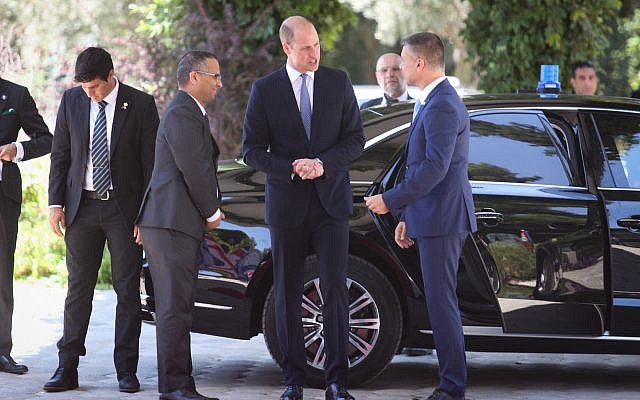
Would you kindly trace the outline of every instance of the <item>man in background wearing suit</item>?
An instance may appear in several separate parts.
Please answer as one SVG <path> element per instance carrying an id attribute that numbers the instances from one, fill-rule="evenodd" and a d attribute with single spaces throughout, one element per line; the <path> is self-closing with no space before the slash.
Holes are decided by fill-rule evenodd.
<path id="1" fill-rule="evenodd" d="M 365 198 L 368 208 L 379 214 L 391 213 L 402 216 L 395 231 L 395 240 L 402 249 L 414 244 L 412 237 L 417 239 L 424 284 L 425 296 L 439 364 L 440 385 L 427 399 L 432 400 L 464 399 L 467 377 L 463 335 L 456 293 L 458 262 L 465 239 L 476 227 L 471 187 L 468 180 L 469 118 L 466 108 L 444 74 L 444 46 L 440 38 L 432 33 L 425 32 L 412 35 L 402 42 L 403 73 L 409 83 L 417 85 L 421 90 L 415 109 L 413 122 L 408 134 L 405 177 L 398 185 L 383 194 Z"/>
<path id="2" fill-rule="evenodd" d="M 45 391 L 56 392 L 78 388 L 78 357 L 86 354 L 85 342 L 92 306 L 92 300 L 106 240 L 111 256 L 112 280 L 117 297 L 114 358 L 120 392 L 137 392 L 140 387 L 136 374 L 137 369 L 141 323 L 139 288 L 142 254 L 133 237 L 135 233 L 134 221 L 141 203 L 143 192 L 151 176 L 155 138 L 159 120 L 154 98 L 115 79 L 111 55 L 102 48 L 90 47 L 80 53 L 76 61 L 74 80 L 81 85 L 65 91 L 59 107 L 53 141 L 49 182 L 50 225 L 54 233 L 65 238 L 68 275 L 68 290 L 65 302 L 63 337 L 58 342 L 59 365 L 53 376 L 44 386 Z"/>
<path id="3" fill-rule="evenodd" d="M 178 91 L 167 108 L 158 131 L 154 168 L 152 177 L 146 192 L 137 222 L 140 230 L 137 242 L 143 243 L 149 262 L 155 297 L 159 399 L 172 400 L 195 399 L 211 399 L 197 393 L 192 374 L 192 365 L 189 333 L 191 328 L 196 282 L 198 271 L 198 250 L 205 232 L 217 228 L 224 217 L 220 209 L 220 197 L 216 175 L 219 150 L 212 136 L 205 106 L 213 100 L 217 92 L 222 86 L 219 63 L 215 55 L 205 51 L 190 51 L 180 59 L 177 70 Z"/>
<path id="4" fill-rule="evenodd" d="M 364 145 L 362 122 L 351 82 L 343 71 L 319 66 L 320 48 L 318 35 L 312 23 L 300 16 L 286 18 L 280 28 L 280 39 L 288 60 L 285 66 L 258 80 L 253 85 L 246 112 L 243 135 L 243 156 L 247 164 L 266 173 L 266 221 L 270 229 L 273 261 L 276 325 L 279 346 L 283 356 L 281 362 L 287 387 L 280 399 L 287 400 L 302 399 L 306 360 L 301 318 L 301 306 L 306 257 L 311 246 L 318 257 L 324 321 L 326 400 L 353 400 L 347 391 L 348 371 L 348 302 L 346 282 L 348 251 L 348 217 L 352 211 L 353 198 L 348 173 L 349 163 L 362 153 Z"/>
<path id="5" fill-rule="evenodd" d="M 408 95 L 407 88 L 407 84 L 401 72 L 400 66 L 402 59 L 398 54 L 392 53 L 385 53 L 378 58 L 375 73 L 378 84 L 384 91 L 383 97 L 375 98 L 365 102 L 360 107 L 361 110 L 369 107 L 381 105 L 391 105 L 398 102 L 410 100 L 412 98 Z"/>
<path id="6" fill-rule="evenodd" d="M 0 371 L 17 374 L 27 373 L 28 369 L 25 365 L 17 364 L 10 355 L 12 348 L 12 317 L 14 301 L 13 296 L 13 281 L 14 259 L 18 228 L 18 221 L 21 210 L 22 193 L 20 172 L 16 162 L 42 156 L 50 152 L 52 140 L 52 136 L 27 88 L 0 78 Z M 17 142 L 18 133 L 21 128 L 30 137 L 29 141 Z"/>

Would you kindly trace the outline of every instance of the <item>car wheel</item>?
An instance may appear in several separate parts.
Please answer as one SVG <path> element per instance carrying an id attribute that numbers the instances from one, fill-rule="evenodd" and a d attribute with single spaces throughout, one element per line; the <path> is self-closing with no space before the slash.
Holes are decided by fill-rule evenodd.
<path id="1" fill-rule="evenodd" d="M 390 282 L 375 266 L 357 257 L 349 256 L 349 268 L 347 276 L 347 282 L 349 301 L 349 385 L 355 386 L 373 379 L 383 371 L 397 352 L 402 332 L 402 314 L 399 300 Z M 318 258 L 310 255 L 305 262 L 305 283 L 303 292 L 302 319 L 307 359 L 306 383 L 314 387 L 324 387 L 324 362 L 325 358 L 322 316 L 322 298 L 319 294 Z M 274 291 L 272 287 L 265 302 L 263 317 L 263 331 L 266 344 L 273 359 L 278 363 L 282 359 L 276 336 L 274 305 Z"/>

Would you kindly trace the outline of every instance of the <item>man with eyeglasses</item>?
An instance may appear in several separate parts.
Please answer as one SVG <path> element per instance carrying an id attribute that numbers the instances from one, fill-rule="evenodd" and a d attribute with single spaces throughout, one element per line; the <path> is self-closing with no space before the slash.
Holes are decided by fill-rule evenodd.
<path id="1" fill-rule="evenodd" d="M 398 54 L 392 53 L 387 53 L 380 56 L 377 61 L 375 74 L 379 86 L 383 89 L 384 93 L 382 97 L 372 99 L 365 102 L 360 106 L 361 110 L 369 107 L 381 105 L 390 105 L 399 102 L 406 101 L 412 99 L 408 94 L 406 82 L 401 72 L 401 58 Z"/>
<path id="2" fill-rule="evenodd" d="M 153 175 L 145 194 L 137 221 L 139 228 L 138 243 L 143 243 L 149 263 L 155 296 L 158 385 L 161 400 L 210 399 L 197 392 L 192 374 L 190 339 L 198 262 L 198 249 L 205 232 L 217 228 L 224 217 L 220 209 L 220 196 L 216 174 L 219 150 L 212 136 L 205 106 L 215 98 L 217 92 L 222 86 L 219 63 L 215 55 L 206 51 L 190 51 L 180 59 L 177 70 L 178 91 L 167 108 L 158 131 Z"/>

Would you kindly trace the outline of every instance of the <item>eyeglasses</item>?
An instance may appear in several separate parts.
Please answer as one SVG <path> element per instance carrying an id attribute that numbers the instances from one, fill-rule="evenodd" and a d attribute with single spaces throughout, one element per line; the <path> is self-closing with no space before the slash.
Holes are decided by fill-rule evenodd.
<path id="1" fill-rule="evenodd" d="M 384 67 L 380 69 L 376 70 L 376 72 L 384 74 L 390 71 L 394 72 L 398 72 L 402 69 L 401 68 L 400 66 L 395 66 L 391 67 Z"/>
<path id="2" fill-rule="evenodd" d="M 193 72 L 195 72 L 211 76 L 216 80 L 219 81 L 221 81 L 221 74 L 217 73 L 213 73 L 204 71 L 197 70 Z"/>

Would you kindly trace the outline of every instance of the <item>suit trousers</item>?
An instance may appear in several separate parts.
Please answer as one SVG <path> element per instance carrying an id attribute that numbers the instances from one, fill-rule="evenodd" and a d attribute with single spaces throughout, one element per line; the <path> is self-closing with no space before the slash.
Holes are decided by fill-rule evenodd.
<path id="1" fill-rule="evenodd" d="M 195 385 L 192 375 L 192 363 L 190 343 L 190 331 L 193 319 L 192 315 L 194 303 L 198 268 L 198 249 L 201 242 L 181 232 L 162 228 L 140 227 L 145 251 L 148 261 L 153 283 L 156 317 L 156 330 L 158 377 L 159 393 L 167 393 L 182 389 L 195 390 Z"/>
<path id="2" fill-rule="evenodd" d="M 325 379 L 327 386 L 334 383 L 347 387 L 348 377 L 348 341 L 349 329 L 348 296 L 346 284 L 349 236 L 348 219 L 335 219 L 328 215 L 321 203 L 314 188 L 303 225 L 296 227 L 284 227 L 270 226 L 273 260 L 276 327 L 279 345 L 282 355 L 280 362 L 284 373 L 285 385 L 304 385 L 306 354 L 301 318 L 301 305 L 305 274 L 305 259 L 311 250 L 318 256 L 320 284 L 323 301 L 323 325 L 326 356 L 325 367 Z"/>
<path id="3" fill-rule="evenodd" d="M 139 339 L 141 327 L 141 309 L 139 288 L 142 256 L 142 248 L 136 245 L 133 236 L 133 225 L 129 223 L 121 212 L 115 200 L 112 198 L 106 201 L 90 199 L 82 199 L 75 219 L 65 232 L 66 258 L 68 273 L 68 289 L 65 301 L 63 337 L 58 341 L 59 367 L 77 368 L 80 356 L 86 355 L 85 341 L 92 309 L 92 300 L 105 244 L 107 242 L 111 257 L 112 281 L 117 297 L 115 332 L 114 363 L 119 376 L 137 371 L 139 352 Z"/>
<path id="4" fill-rule="evenodd" d="M 439 364 L 440 389 L 453 396 L 462 397 L 465 393 L 467 377 L 467 371 L 463 333 L 460 314 L 456 292 L 459 261 L 463 245 L 469 233 L 443 236 L 427 237 L 416 238 L 419 248 L 421 268 L 423 277 L 425 296 Z"/>
<path id="5" fill-rule="evenodd" d="M 12 339 L 11 335 L 12 327 L 12 316 L 14 304 L 13 289 L 14 254 L 15 252 L 18 228 L 18 223 L 21 207 L 20 203 L 6 196 L 4 193 L 2 185 L 7 184 L 0 180 L 0 355 L 9 355 L 12 349 Z"/>

